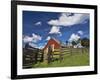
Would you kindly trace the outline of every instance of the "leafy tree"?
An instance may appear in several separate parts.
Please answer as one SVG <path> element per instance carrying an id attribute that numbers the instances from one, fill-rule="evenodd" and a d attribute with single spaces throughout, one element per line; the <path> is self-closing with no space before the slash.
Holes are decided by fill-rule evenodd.
<path id="1" fill-rule="evenodd" d="M 26 43 L 25 46 L 26 50 L 29 46 L 29 43 Z"/>
<path id="2" fill-rule="evenodd" d="M 72 41 L 72 45 L 77 45 L 77 42 L 76 41 Z"/>
<path id="3" fill-rule="evenodd" d="M 66 41 L 66 46 L 68 43 L 68 41 Z"/>
<path id="4" fill-rule="evenodd" d="M 88 38 L 84 38 L 82 39 L 81 40 L 81 45 L 84 47 L 89 47 L 90 43 L 88 42 L 90 42 Z"/>

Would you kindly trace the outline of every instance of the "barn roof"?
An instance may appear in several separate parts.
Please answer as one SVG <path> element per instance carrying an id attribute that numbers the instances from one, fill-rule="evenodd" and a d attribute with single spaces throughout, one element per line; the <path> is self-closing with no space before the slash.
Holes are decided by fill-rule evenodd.
<path id="1" fill-rule="evenodd" d="M 51 38 L 51 40 L 50 38 L 44 48 L 44 50 L 47 46 L 49 41 L 52 40 L 53 40 L 60 45 L 60 41 L 55 38 Z"/>
<path id="2" fill-rule="evenodd" d="M 60 44 L 60 41 L 59 40 L 55 38 L 50 38 L 54 40 L 59 44 Z"/>

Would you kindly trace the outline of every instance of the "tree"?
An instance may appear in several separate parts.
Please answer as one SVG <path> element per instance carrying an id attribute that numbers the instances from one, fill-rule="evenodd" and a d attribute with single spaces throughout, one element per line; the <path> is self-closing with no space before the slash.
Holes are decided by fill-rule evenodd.
<path id="1" fill-rule="evenodd" d="M 25 49 L 29 48 L 29 43 L 26 43 L 25 45 Z"/>
<path id="2" fill-rule="evenodd" d="M 68 42 L 66 39 L 66 44 L 67 46 Z"/>
<path id="3" fill-rule="evenodd" d="M 81 45 L 84 47 L 89 47 L 90 43 L 88 42 L 90 42 L 88 38 L 84 38 L 82 39 L 81 40 Z"/>
<path id="4" fill-rule="evenodd" d="M 72 41 L 72 45 L 74 46 L 78 44 L 77 43 L 76 41 Z"/>

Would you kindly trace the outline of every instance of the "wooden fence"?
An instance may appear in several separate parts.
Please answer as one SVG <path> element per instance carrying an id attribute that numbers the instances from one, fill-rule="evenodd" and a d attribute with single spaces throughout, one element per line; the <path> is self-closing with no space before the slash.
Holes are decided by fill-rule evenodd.
<path id="1" fill-rule="evenodd" d="M 70 54 L 70 50 L 67 50 L 66 48 L 63 48 L 59 49 L 55 49 L 52 53 L 52 54 L 48 56 L 53 56 L 51 58 L 53 59 L 47 59 L 52 61 L 48 61 L 51 62 L 55 60 L 57 60 L 62 61 L 64 57 L 64 55 L 69 54 Z"/>
<path id="2" fill-rule="evenodd" d="M 88 52 L 89 54 L 89 49 L 87 48 L 62 48 L 60 49 L 56 49 L 51 53 L 48 52 L 49 55 L 46 56 L 48 57 L 47 62 L 49 63 L 55 60 L 59 60 L 60 62 L 64 59 L 64 55 L 65 55 L 69 54 L 70 56 L 74 54 L 83 54 Z M 44 52 L 44 54 L 45 54 L 45 53 Z"/>
<path id="3" fill-rule="evenodd" d="M 53 51 L 49 52 L 48 50 L 48 54 L 45 55 L 44 51 L 39 49 L 34 49 L 28 48 L 30 49 L 23 49 L 23 68 L 28 68 L 32 67 L 32 65 L 36 64 L 38 62 L 42 62 L 46 60 L 48 62 L 46 63 L 51 63 L 53 61 L 57 60 L 61 62 L 63 59 L 65 57 L 63 56 L 67 54 L 71 55 L 79 53 L 82 54 L 90 51 L 89 50 L 88 48 L 83 48 L 85 49 L 81 48 L 66 48 L 56 49 L 52 52 Z"/>
<path id="4" fill-rule="evenodd" d="M 27 49 L 23 49 L 23 68 L 31 68 L 32 66 L 33 65 L 37 63 L 38 62 L 42 62 L 43 60 L 43 54 L 42 50 L 29 48 Z"/>

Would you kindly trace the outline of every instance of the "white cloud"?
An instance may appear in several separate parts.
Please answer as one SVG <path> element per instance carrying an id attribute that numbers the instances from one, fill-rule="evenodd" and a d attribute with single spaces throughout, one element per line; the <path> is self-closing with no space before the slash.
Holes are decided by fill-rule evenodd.
<path id="1" fill-rule="evenodd" d="M 43 47 L 42 45 L 37 48 L 42 49 L 43 49 L 44 45 Z"/>
<path id="2" fill-rule="evenodd" d="M 35 25 L 41 25 L 43 23 L 39 21 L 40 22 L 36 22 Z"/>
<path id="3" fill-rule="evenodd" d="M 28 36 L 25 36 L 23 39 L 23 40 L 25 43 L 30 42 L 34 39 L 33 38 Z"/>
<path id="4" fill-rule="evenodd" d="M 76 34 L 73 33 L 70 37 L 69 40 L 69 42 L 76 41 L 78 41 L 80 38 L 80 36 Z"/>
<path id="5" fill-rule="evenodd" d="M 25 43 L 30 42 L 34 42 L 35 43 L 43 38 L 39 35 L 37 35 L 33 33 L 31 37 L 29 36 L 24 36 L 23 40 L 24 42 Z"/>
<path id="6" fill-rule="evenodd" d="M 37 35 L 33 33 L 32 35 L 33 39 L 33 42 L 36 42 L 42 39 L 43 38 L 39 35 Z"/>
<path id="7" fill-rule="evenodd" d="M 54 20 L 50 20 L 48 23 L 49 25 L 62 26 L 71 26 L 77 24 L 83 23 L 85 20 L 89 18 L 89 15 L 87 14 L 80 14 L 76 13 L 72 15 L 70 14 L 72 13 L 62 13 L 60 17 L 59 18 Z"/>
<path id="8" fill-rule="evenodd" d="M 50 34 L 61 34 L 60 29 L 60 27 L 54 26 L 53 25 L 49 33 Z"/>
<path id="9" fill-rule="evenodd" d="M 37 45 L 33 43 L 29 43 L 29 44 L 31 47 L 35 47 L 36 49 Z"/>
<path id="10" fill-rule="evenodd" d="M 46 39 L 46 40 L 50 40 L 51 37 L 49 35 Z"/>
<path id="11" fill-rule="evenodd" d="M 82 32 L 81 30 L 77 32 L 78 34 L 83 35 L 83 30 Z"/>

